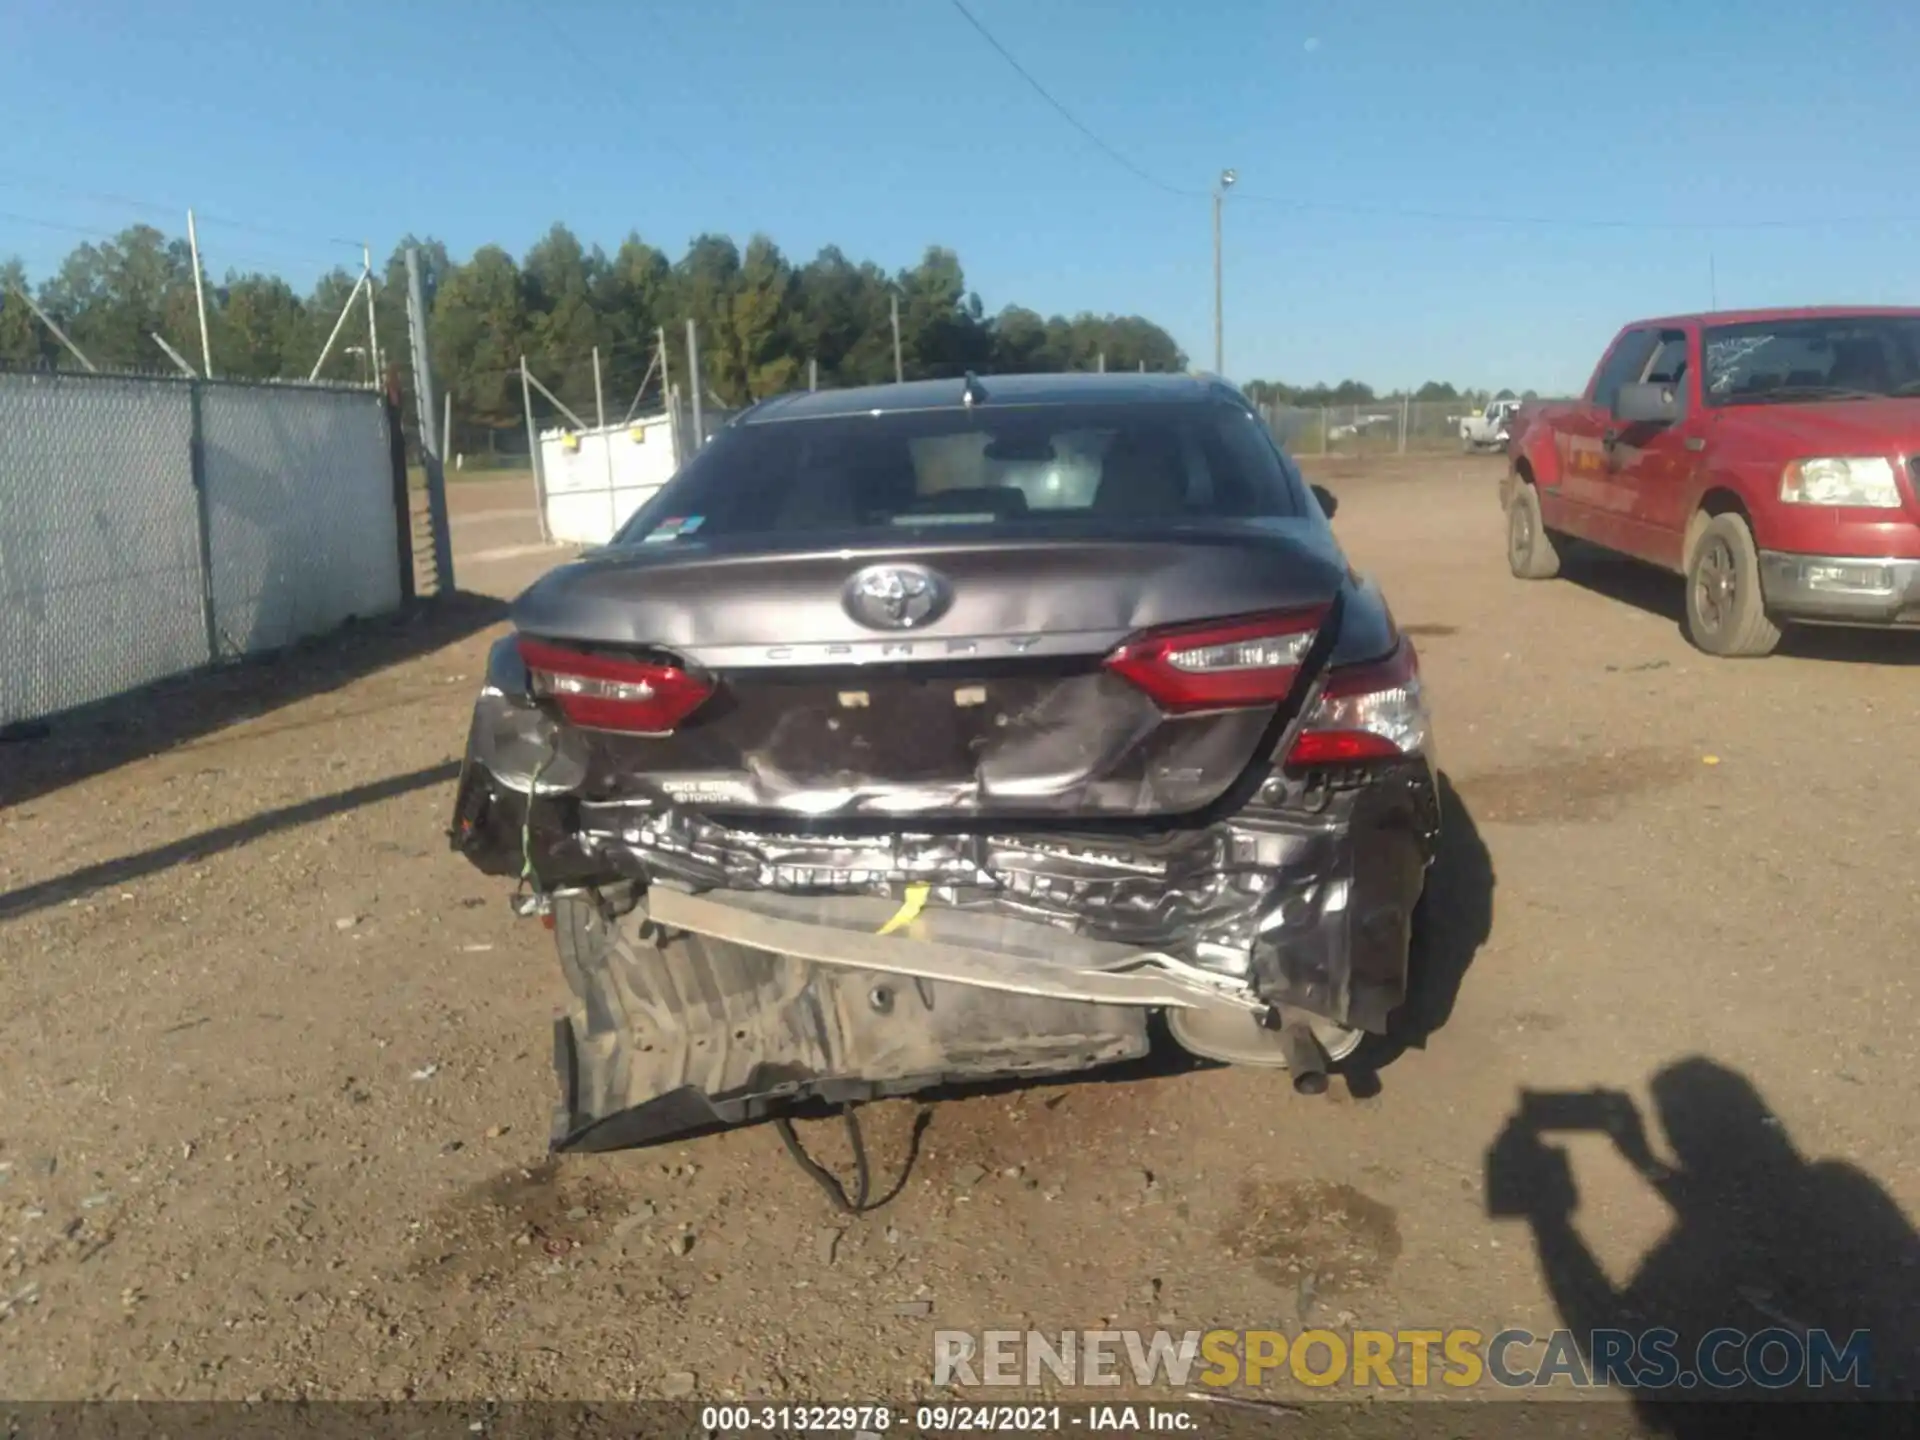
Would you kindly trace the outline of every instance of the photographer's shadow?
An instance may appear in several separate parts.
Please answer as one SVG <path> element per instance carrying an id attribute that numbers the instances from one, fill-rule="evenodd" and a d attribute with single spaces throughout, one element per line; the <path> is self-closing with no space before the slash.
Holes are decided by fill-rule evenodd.
<path id="1" fill-rule="evenodd" d="M 1623 1093 L 1528 1094 L 1486 1155 L 1489 1212 L 1528 1221 L 1551 1295 L 1591 1366 L 1589 1338 L 1595 1329 L 1677 1332 L 1671 1350 L 1681 1370 L 1693 1371 L 1703 1338 L 1718 1330 L 1783 1332 L 1811 1351 L 1808 1332 L 1822 1332 L 1843 1352 L 1854 1332 L 1867 1331 L 1870 1390 L 1840 1379 L 1812 1389 L 1805 1380 L 1776 1390 L 1751 1383 L 1727 1390 L 1700 1383 L 1634 1391 L 1639 1408 L 1666 1433 L 1681 1437 L 1722 1433 L 1728 1417 L 1692 1400 L 1915 1398 L 1915 1356 L 1920 1354 L 1920 1239 L 1895 1202 L 1866 1174 L 1845 1162 L 1804 1158 L 1747 1078 L 1706 1058 L 1690 1058 L 1658 1072 L 1650 1088 L 1675 1164 L 1655 1158 L 1637 1108 Z M 1573 1223 L 1578 1197 L 1565 1151 L 1546 1140 L 1553 1130 L 1603 1131 L 1674 1211 L 1673 1227 L 1622 1287 L 1612 1284 Z M 1798 1434 L 1806 1419 L 1778 1406 L 1743 1409 L 1742 1434 L 1756 1434 L 1782 1423 Z M 1741 1345 L 1717 1351 L 1723 1378 L 1745 1363 Z M 1775 1346 L 1762 1365 L 1782 1370 L 1792 1342 Z M 1826 1428 L 1840 1434 L 1849 1418 L 1842 1416 Z M 1877 1405 L 1852 1417 L 1870 1419 Z"/>

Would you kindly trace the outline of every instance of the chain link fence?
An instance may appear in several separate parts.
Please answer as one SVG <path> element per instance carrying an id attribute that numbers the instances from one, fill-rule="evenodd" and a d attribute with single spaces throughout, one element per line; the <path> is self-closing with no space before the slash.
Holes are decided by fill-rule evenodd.
<path id="1" fill-rule="evenodd" d="M 1293 455 L 1379 455 L 1497 448 L 1493 430 L 1476 439 L 1481 408 L 1468 400 L 1422 401 L 1387 399 L 1357 404 L 1310 408 L 1271 404 L 1260 407 L 1276 439 Z"/>
<path id="2" fill-rule="evenodd" d="M 70 373 L 0 374 L 0 725 L 44 717 L 214 662 L 278 648 L 356 618 L 392 611 L 404 601 L 403 570 L 411 564 L 392 459 L 387 402 L 375 392 L 322 386 L 258 385 Z"/>

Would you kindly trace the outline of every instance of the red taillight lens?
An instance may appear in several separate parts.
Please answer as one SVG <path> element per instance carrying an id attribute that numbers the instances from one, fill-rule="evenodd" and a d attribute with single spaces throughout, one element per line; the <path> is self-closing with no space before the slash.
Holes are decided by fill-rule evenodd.
<path id="1" fill-rule="evenodd" d="M 1152 631 L 1128 640 L 1108 656 L 1104 666 L 1148 694 L 1164 713 L 1176 714 L 1277 704 L 1285 699 L 1326 612 L 1325 607 L 1225 622 L 1211 622 Z"/>
<path id="2" fill-rule="evenodd" d="M 534 695 L 552 700 L 569 721 L 586 728 L 649 735 L 668 734 L 711 696 L 713 687 L 687 671 L 671 665 L 584 651 L 522 636 L 515 642 L 529 670 Z"/>
<path id="3" fill-rule="evenodd" d="M 1305 727 L 1287 755 L 1287 767 L 1303 767 L 1396 758 L 1423 752 L 1429 741 L 1430 725 L 1413 645 L 1403 638 L 1397 650 L 1385 660 L 1333 670 Z"/>

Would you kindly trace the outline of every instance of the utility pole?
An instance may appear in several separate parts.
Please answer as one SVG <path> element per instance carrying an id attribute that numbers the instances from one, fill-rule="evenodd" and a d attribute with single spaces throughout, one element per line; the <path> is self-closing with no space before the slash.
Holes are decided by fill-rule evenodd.
<path id="1" fill-rule="evenodd" d="M 1222 225 L 1223 204 L 1226 192 L 1236 182 L 1237 176 L 1233 169 L 1222 170 L 1217 188 L 1213 191 L 1214 358 L 1214 373 L 1224 376 Z"/>
<path id="2" fill-rule="evenodd" d="M 890 313 L 894 361 L 896 376 L 896 384 L 904 382 L 898 295 L 890 296 Z"/>

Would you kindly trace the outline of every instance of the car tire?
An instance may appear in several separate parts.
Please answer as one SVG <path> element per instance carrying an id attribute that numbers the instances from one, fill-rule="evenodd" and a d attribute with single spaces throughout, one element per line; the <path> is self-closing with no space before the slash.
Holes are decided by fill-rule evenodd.
<path id="1" fill-rule="evenodd" d="M 1699 529 L 1689 553 L 1686 568 L 1685 626 L 1688 640 L 1704 653 L 1724 658 L 1751 658 L 1769 655 L 1780 642 L 1781 632 L 1766 612 L 1757 548 L 1748 522 L 1736 513 L 1715 516 Z"/>
<path id="2" fill-rule="evenodd" d="M 1533 485 L 1524 483 L 1516 486 L 1508 511 L 1508 555 L 1511 573 L 1519 579 L 1549 579 L 1557 575 L 1561 567 L 1561 557 L 1553 536 L 1546 528 L 1542 519 L 1537 493 Z"/>

